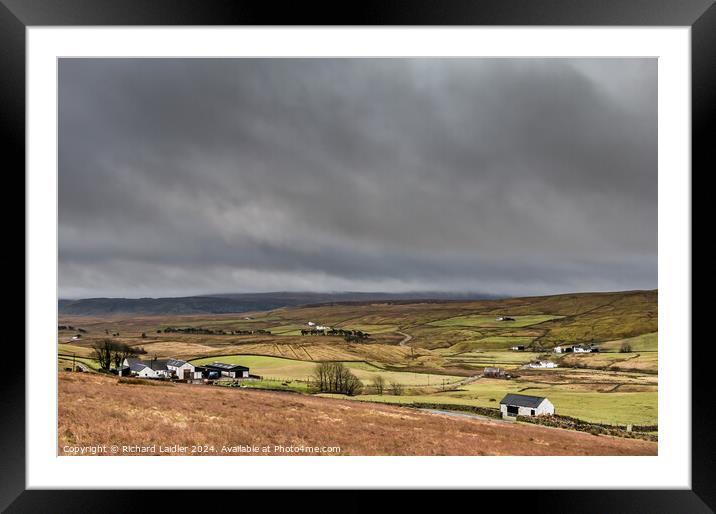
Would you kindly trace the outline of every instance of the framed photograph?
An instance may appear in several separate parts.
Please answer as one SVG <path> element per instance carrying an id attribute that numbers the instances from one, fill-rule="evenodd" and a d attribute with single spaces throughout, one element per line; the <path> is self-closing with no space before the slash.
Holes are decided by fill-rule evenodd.
<path id="1" fill-rule="evenodd" d="M 128 512 L 127 493 L 156 502 L 155 490 L 198 489 L 221 495 L 258 489 L 400 489 L 471 490 L 553 512 L 555 503 L 579 512 L 712 512 L 716 501 L 708 406 L 713 403 L 706 362 L 692 342 L 692 168 L 708 166 L 714 109 L 716 9 L 711 1 L 609 2 L 454 2 L 446 9 L 426 0 L 392 7 L 363 4 L 349 15 L 313 7 L 292 11 L 250 2 L 179 4 L 104 1 L 95 3 L 1 0 L 2 125 L 10 154 L 26 172 L 25 357 L 7 363 L 15 379 L 4 381 L 2 507 L 11 512 L 92 510 Z M 255 494 L 244 507 L 265 507 Z"/>

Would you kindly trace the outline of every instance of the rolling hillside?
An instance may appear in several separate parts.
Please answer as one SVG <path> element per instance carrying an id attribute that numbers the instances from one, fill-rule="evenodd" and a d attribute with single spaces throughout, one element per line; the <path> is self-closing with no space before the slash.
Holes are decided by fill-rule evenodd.
<path id="1" fill-rule="evenodd" d="M 351 292 L 329 293 L 291 292 L 277 292 L 271 293 L 223 294 L 167 298 L 110 298 L 60 299 L 58 303 L 59 313 L 66 315 L 86 315 L 91 316 L 124 314 L 149 315 L 212 314 L 249 312 L 254 311 L 263 311 L 290 306 L 313 304 L 329 304 L 342 302 L 389 301 L 413 301 L 417 299 L 462 300 L 490 298 L 490 295 L 477 293 L 473 294 L 423 292 L 409 293 L 371 293 Z"/>
<path id="2" fill-rule="evenodd" d="M 158 385 L 122 384 L 115 378 L 93 374 L 59 373 L 59 428 L 58 452 L 64 455 L 71 453 L 70 448 L 91 445 L 157 445 L 151 455 L 181 454 L 190 455 L 192 445 L 206 445 L 214 449 L 200 455 L 238 455 L 243 454 L 300 455 L 306 454 L 279 448 L 332 447 L 327 455 L 657 455 L 657 443 L 527 425 L 435 414 L 401 407 L 264 391 L 251 391 L 180 384 Z M 273 448 L 268 452 L 235 452 L 230 449 L 238 445 Z M 184 445 L 188 450 L 160 453 L 159 445 Z M 119 455 L 148 454 L 130 450 Z"/>
<path id="3" fill-rule="evenodd" d="M 392 403 L 416 402 L 493 408 L 505 392 L 530 392 L 547 396 L 554 400 L 557 412 L 589 422 L 658 426 L 658 291 L 627 291 L 623 292 L 570 294 L 541 297 L 482 300 L 376 300 L 289 306 L 266 311 L 246 313 L 146 315 L 120 314 L 85 316 L 61 315 L 58 333 L 58 367 L 63 370 L 76 358 L 92 369 L 92 346 L 106 339 L 136 348 L 143 358 L 177 358 L 198 363 L 221 361 L 244 365 L 266 380 L 251 386 L 308 392 L 309 379 L 318 361 L 342 361 L 365 386 L 361 396 L 350 398 Z M 348 340 L 337 333 L 309 333 L 309 322 L 351 331 L 361 330 L 371 334 L 367 339 Z M 373 378 L 379 377 L 404 386 L 401 395 L 374 393 Z M 593 344 L 600 352 L 559 354 L 551 352 L 554 345 Z M 514 376 L 510 381 L 481 377 L 486 367 L 500 367 Z M 553 362 L 557 369 L 535 369 L 526 365 L 537 360 Z M 513 346 L 523 347 L 524 351 L 510 351 Z"/>

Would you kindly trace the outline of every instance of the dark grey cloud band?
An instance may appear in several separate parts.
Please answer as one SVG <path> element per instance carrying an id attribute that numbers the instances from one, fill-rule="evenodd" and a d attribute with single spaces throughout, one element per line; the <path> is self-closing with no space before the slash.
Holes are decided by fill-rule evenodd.
<path id="1" fill-rule="evenodd" d="M 59 269 L 61 297 L 152 296 L 275 290 L 478 291 L 499 294 L 535 294 L 561 291 L 654 288 L 657 284 L 657 61 L 652 59 L 204 59 L 196 60 L 62 59 L 59 68 Z"/>

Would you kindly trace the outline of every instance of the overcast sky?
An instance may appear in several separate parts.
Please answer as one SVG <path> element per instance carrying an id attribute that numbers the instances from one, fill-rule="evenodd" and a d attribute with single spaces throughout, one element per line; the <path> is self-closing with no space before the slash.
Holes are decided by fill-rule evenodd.
<path id="1" fill-rule="evenodd" d="M 512 295 L 657 288 L 657 61 L 653 59 L 263 59 L 201 60 L 61 59 L 59 70 L 59 277 L 61 297 L 192 295 L 204 293 L 272 291 L 464 291 Z"/>

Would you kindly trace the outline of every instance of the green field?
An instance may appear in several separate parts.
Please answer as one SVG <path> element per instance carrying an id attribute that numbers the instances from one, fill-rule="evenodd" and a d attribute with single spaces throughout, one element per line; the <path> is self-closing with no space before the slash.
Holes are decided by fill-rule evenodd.
<path id="1" fill-rule="evenodd" d="M 271 333 L 275 335 L 301 335 L 300 330 L 310 328 L 305 325 L 291 324 L 289 325 L 282 325 L 270 328 Z"/>
<path id="2" fill-rule="evenodd" d="M 591 392 L 580 390 L 572 390 L 556 385 L 511 381 L 495 381 L 481 380 L 463 387 L 456 391 L 438 392 L 433 394 L 392 396 L 393 395 L 363 395 L 351 398 L 356 400 L 395 403 L 435 403 L 467 405 L 486 407 L 499 408 L 499 401 L 508 393 L 519 393 L 537 396 L 546 396 L 554 405 L 557 414 L 575 417 L 590 422 L 613 424 L 658 424 L 658 395 L 656 391 L 641 392 L 609 393 Z"/>
<path id="3" fill-rule="evenodd" d="M 497 321 L 495 315 L 469 315 L 465 316 L 460 316 L 431 322 L 429 325 L 439 327 L 467 327 L 490 328 L 517 328 L 525 327 L 556 319 L 562 318 L 562 316 L 548 315 L 535 315 L 513 316 L 514 321 Z"/>
<path id="4" fill-rule="evenodd" d="M 441 350 L 443 354 L 470 352 L 476 350 L 508 350 L 510 347 L 519 345 L 528 346 L 534 339 L 534 337 L 506 336 L 489 336 L 474 340 L 459 342 L 448 348 Z"/>
<path id="5" fill-rule="evenodd" d="M 78 357 L 74 357 L 74 361 L 81 363 L 85 365 L 89 368 L 94 371 L 98 371 L 100 368 L 98 362 L 94 359 Z M 63 369 L 66 367 L 72 367 L 73 360 L 73 356 L 62 355 L 58 355 L 58 368 Z"/>
<path id="6" fill-rule="evenodd" d="M 538 358 L 541 354 L 530 352 L 502 351 L 486 351 L 482 352 L 476 351 L 474 352 L 466 352 L 455 355 L 447 355 L 446 360 L 453 364 L 459 364 L 468 365 L 472 367 L 497 366 L 503 367 L 509 369 L 517 368 Z"/>
<path id="7" fill-rule="evenodd" d="M 658 351 L 658 333 L 654 332 L 629 338 L 606 342 L 599 344 L 600 351 L 608 351 L 619 352 L 620 349 L 623 343 L 630 345 L 632 352 L 641 352 Z"/>
<path id="8" fill-rule="evenodd" d="M 198 359 L 191 361 L 194 365 L 208 364 L 215 361 L 242 365 L 250 368 L 251 373 L 270 379 L 289 380 L 308 380 L 313 374 L 317 363 L 282 358 L 251 355 L 233 355 L 229 356 L 213 357 Z M 366 385 L 370 384 L 377 375 L 381 375 L 388 382 L 394 381 L 406 386 L 425 386 L 456 382 L 464 378 L 457 376 L 395 371 L 388 371 L 369 363 L 357 361 L 342 362 L 347 367 Z"/>
<path id="9" fill-rule="evenodd" d="M 648 373 L 656 373 L 658 370 L 658 353 L 654 351 L 638 353 L 634 352 L 630 353 L 603 353 L 569 354 L 565 355 L 558 360 L 559 364 L 563 366 L 580 366 L 594 368 L 604 368 L 614 370 L 636 370 Z"/>
<path id="10" fill-rule="evenodd" d="M 263 389 L 289 391 L 304 393 L 309 393 L 308 383 L 303 381 L 293 380 L 269 380 L 265 379 L 263 380 L 242 381 L 240 385 L 244 388 L 255 389 Z M 218 381 L 218 385 L 227 385 L 233 382 L 232 380 Z"/>

